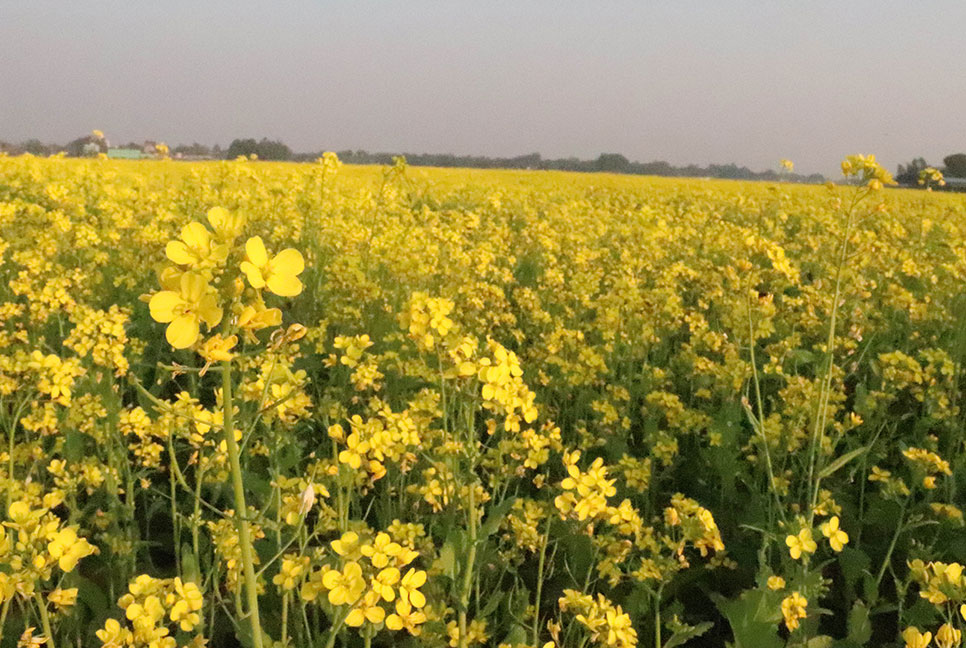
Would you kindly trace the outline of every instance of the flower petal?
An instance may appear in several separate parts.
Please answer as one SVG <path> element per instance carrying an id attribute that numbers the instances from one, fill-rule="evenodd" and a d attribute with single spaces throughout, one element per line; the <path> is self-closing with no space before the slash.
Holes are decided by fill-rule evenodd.
<path id="1" fill-rule="evenodd" d="M 417 590 L 410 590 L 409 593 L 409 601 L 413 607 L 417 608 L 421 608 L 425 606 L 426 602 L 426 598 L 422 593 Z"/>
<path id="2" fill-rule="evenodd" d="M 297 250 L 293 248 L 288 248 L 278 253 L 273 259 L 271 264 L 273 272 L 278 272 L 282 274 L 286 274 L 297 275 L 304 271 L 304 260 L 302 254 Z"/>
<path id="3" fill-rule="evenodd" d="M 195 258 L 190 253 L 187 246 L 182 241 L 169 241 L 166 247 L 166 256 L 173 262 L 180 265 L 188 265 L 194 262 Z"/>
<path id="4" fill-rule="evenodd" d="M 346 617 L 344 623 L 350 627 L 361 627 L 365 621 L 365 614 L 358 608 L 354 608 Z"/>
<path id="5" fill-rule="evenodd" d="M 268 263 L 268 256 L 263 242 L 259 235 L 249 239 L 246 244 L 246 252 L 249 261 L 258 267 L 265 267 Z"/>
<path id="6" fill-rule="evenodd" d="M 197 304 L 203 297 L 208 287 L 208 282 L 204 277 L 196 273 L 190 272 L 186 272 L 181 279 L 181 291 L 183 299 L 192 304 Z"/>
<path id="7" fill-rule="evenodd" d="M 265 281 L 260 269 L 252 263 L 247 261 L 245 261 L 240 264 L 240 268 L 245 274 L 251 286 L 256 289 L 262 289 L 265 285 Z"/>
<path id="8" fill-rule="evenodd" d="M 174 348 L 179 349 L 187 348 L 196 342 L 200 334 L 200 329 L 197 317 L 193 315 L 181 315 L 173 320 L 168 326 L 166 332 L 166 339 Z"/>
<path id="9" fill-rule="evenodd" d="M 178 306 L 184 305 L 184 301 L 178 293 L 171 291 L 161 291 L 152 296 L 149 305 L 151 316 L 154 320 L 163 323 L 170 322 L 176 317 L 175 310 Z"/>
<path id="10" fill-rule="evenodd" d="M 302 289 L 302 284 L 298 278 L 293 274 L 273 274 L 268 277 L 267 285 L 269 290 L 274 294 L 285 297 L 292 297 L 301 293 Z"/>
<path id="11" fill-rule="evenodd" d="M 211 236 L 210 232 L 203 224 L 196 222 L 191 222 L 182 229 L 181 236 L 182 240 L 190 247 L 198 249 L 207 249 L 210 244 Z"/>
<path id="12" fill-rule="evenodd" d="M 198 307 L 198 314 L 205 322 L 209 329 L 213 328 L 221 321 L 223 314 L 223 310 L 218 305 L 215 296 L 211 295 L 206 295 L 201 300 Z"/>
<path id="13" fill-rule="evenodd" d="M 216 231 L 222 231 L 230 219 L 230 214 L 227 209 L 217 206 L 208 210 L 207 214 L 207 218 L 209 222 Z"/>

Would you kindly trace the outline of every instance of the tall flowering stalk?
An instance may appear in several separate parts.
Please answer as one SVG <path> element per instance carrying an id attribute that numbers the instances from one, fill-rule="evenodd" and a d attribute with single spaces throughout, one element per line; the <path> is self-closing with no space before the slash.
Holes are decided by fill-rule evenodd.
<path id="1" fill-rule="evenodd" d="M 215 364 L 221 371 L 221 429 L 228 460 L 234 504 L 233 520 L 237 530 L 247 609 L 237 611 L 240 617 L 247 618 L 255 648 L 262 648 L 265 642 L 259 609 L 258 578 L 255 570 L 256 556 L 247 502 L 239 442 L 241 435 L 235 424 L 233 363 L 239 333 L 251 344 L 258 344 L 257 330 L 280 326 L 282 318 L 281 310 L 265 306 L 263 290 L 283 297 L 296 297 L 303 288 L 298 276 L 305 269 L 301 253 L 290 247 L 271 257 L 260 236 L 250 237 L 242 247 L 234 244 L 245 228 L 245 219 L 222 208 L 212 208 L 207 215 L 213 231 L 197 221 L 182 228 L 180 240 L 168 242 L 165 256 L 175 264 L 161 271 L 162 290 L 152 296 L 149 303 L 152 318 L 167 325 L 166 340 L 176 349 L 192 349 L 206 362 L 202 374 Z M 227 320 L 223 318 L 226 307 L 231 315 Z M 209 330 L 207 336 L 202 333 L 202 324 Z M 211 331 L 220 324 L 222 329 L 217 333 Z"/>

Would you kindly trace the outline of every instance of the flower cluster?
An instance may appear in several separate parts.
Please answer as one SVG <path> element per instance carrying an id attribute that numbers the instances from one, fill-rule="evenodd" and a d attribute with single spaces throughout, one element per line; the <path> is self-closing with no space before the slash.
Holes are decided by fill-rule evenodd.
<path id="1" fill-rule="evenodd" d="M 189 633 L 201 623 L 201 613 L 203 606 L 203 593 L 194 582 L 182 582 L 181 578 L 159 579 L 146 575 L 140 575 L 129 584 L 128 591 L 118 600 L 118 604 L 124 611 L 124 620 L 108 619 L 103 628 L 96 633 L 104 648 L 175 648 L 179 644 L 171 634 L 172 626 Z"/>
<path id="2" fill-rule="evenodd" d="M 330 605 L 343 607 L 342 619 L 350 627 L 360 627 L 366 624 L 377 625 L 382 624 L 394 631 L 405 629 L 411 634 L 419 635 L 421 626 L 427 618 L 422 609 L 426 604 L 426 598 L 419 588 L 426 584 L 426 572 L 408 566 L 419 557 L 418 553 L 407 546 L 394 541 L 388 533 L 380 532 L 368 540 L 351 530 L 329 544 L 339 559 L 335 566 L 325 565 L 317 572 L 312 573 L 301 589 L 301 598 L 312 602 L 324 592 Z"/>
<path id="3" fill-rule="evenodd" d="M 637 631 L 633 628 L 629 615 L 623 611 L 620 605 L 613 605 L 603 594 L 598 594 L 597 598 L 572 590 L 565 590 L 558 603 L 561 611 L 574 614 L 576 620 L 590 632 L 590 639 L 595 645 L 616 648 L 632 648 L 638 644 Z"/>

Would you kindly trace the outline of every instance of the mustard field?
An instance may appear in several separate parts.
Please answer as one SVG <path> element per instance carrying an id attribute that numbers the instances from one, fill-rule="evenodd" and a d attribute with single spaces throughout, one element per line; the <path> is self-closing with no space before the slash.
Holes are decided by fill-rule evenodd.
<path id="1" fill-rule="evenodd" d="M 328 153 L 315 164 L 0 158 L 0 644 L 4 647 L 452 647 L 608 648 L 702 646 L 833 648 L 959 646 L 966 619 L 964 361 L 966 357 L 966 201 L 959 195 L 887 188 L 892 177 L 869 156 L 843 161 L 844 184 L 829 187 L 543 172 L 347 167 Z"/>

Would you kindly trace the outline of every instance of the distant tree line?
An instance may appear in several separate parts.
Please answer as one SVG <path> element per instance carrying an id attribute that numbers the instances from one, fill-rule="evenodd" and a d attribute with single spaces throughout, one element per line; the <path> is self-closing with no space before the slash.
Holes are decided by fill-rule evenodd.
<path id="1" fill-rule="evenodd" d="M 960 179 L 966 180 L 966 153 L 954 153 L 943 158 L 943 165 L 933 167 L 941 171 L 947 182 L 945 187 L 932 185 L 932 189 L 939 189 L 963 191 L 965 182 L 955 182 Z M 914 187 L 921 186 L 919 182 L 921 172 L 933 165 L 929 165 L 923 157 L 917 157 L 907 164 L 900 164 L 894 177 L 897 182 L 903 186 Z"/>
<path id="2" fill-rule="evenodd" d="M 336 153 L 343 162 L 353 164 L 392 165 L 395 157 L 402 155 L 409 164 L 416 166 L 459 167 L 489 169 L 523 169 L 613 173 L 681 177 L 704 177 L 749 180 L 783 180 L 812 183 L 824 182 L 825 178 L 819 174 L 804 175 L 770 170 L 759 172 L 734 164 L 714 164 L 704 167 L 696 165 L 676 166 L 664 161 L 635 162 L 618 153 L 602 153 L 596 159 L 584 160 L 575 157 L 554 159 L 544 158 L 538 153 L 509 157 L 498 157 L 421 153 L 373 153 L 363 150 L 344 150 Z M 171 148 L 170 153 L 176 157 L 192 159 L 233 159 L 242 156 L 274 161 L 313 161 L 321 156 L 321 152 L 295 153 L 283 142 L 269 139 L 237 138 L 224 150 L 217 144 L 212 147 L 195 142 L 189 145 L 182 144 Z M 35 139 L 16 144 L 0 141 L 0 151 L 12 154 L 30 153 L 41 157 L 63 151 L 70 156 L 90 155 L 92 138 L 86 135 L 65 145 L 47 144 Z M 139 149 L 141 145 L 131 142 L 121 147 Z"/>
<path id="3" fill-rule="evenodd" d="M 402 155 L 410 165 L 419 166 L 480 168 L 489 169 L 524 169 L 587 172 L 606 172 L 627 174 L 681 177 L 706 177 L 728 179 L 763 180 L 788 180 L 798 182 L 824 182 L 824 177 L 819 174 L 806 175 L 781 173 L 772 170 L 756 172 L 746 167 L 731 164 L 702 166 L 692 165 L 678 167 L 664 161 L 634 162 L 617 153 L 603 153 L 593 160 L 582 160 L 578 158 L 545 159 L 538 153 L 512 157 L 461 156 L 450 154 L 388 153 L 372 153 L 362 150 L 346 150 L 336 152 L 340 160 L 349 164 L 368 164 L 391 165 L 394 157 Z M 295 160 L 315 160 L 321 153 L 297 154 Z"/>
<path id="4" fill-rule="evenodd" d="M 769 170 L 759 172 L 734 164 L 711 164 L 705 167 L 697 165 L 675 166 L 665 161 L 635 162 L 618 153 L 602 153 L 596 159 L 585 160 L 574 157 L 553 159 L 534 153 L 511 157 L 495 157 L 447 154 L 370 152 L 363 150 L 344 150 L 337 153 L 341 161 L 351 164 L 392 165 L 395 157 L 402 155 L 413 166 L 458 167 L 489 169 L 523 169 L 613 173 L 677 177 L 703 177 L 744 180 L 787 181 L 811 183 L 825 182 L 825 178 L 819 174 L 805 175 Z M 289 146 L 278 140 L 247 138 L 233 139 L 227 149 L 197 143 L 177 145 L 169 150 L 174 157 L 193 159 L 234 159 L 241 156 L 273 161 L 313 161 L 321 156 L 321 152 L 293 153 Z M 45 143 L 35 138 L 16 144 L 0 140 L 0 152 L 15 155 L 25 153 L 42 156 L 63 152 L 70 156 L 86 156 L 107 151 L 106 140 L 87 135 L 63 144 Z M 936 189 L 966 190 L 966 153 L 954 153 L 943 158 L 943 165 L 937 167 L 947 179 L 946 187 L 932 186 Z M 920 174 L 931 165 L 921 156 L 899 166 L 895 178 L 900 186 L 919 187 Z M 141 145 L 131 141 L 120 148 L 140 149 Z"/>
<path id="5" fill-rule="evenodd" d="M 250 157 L 254 155 L 260 160 L 282 161 L 291 160 L 293 156 L 292 152 L 288 146 L 280 141 L 270 140 L 262 138 L 259 142 L 252 138 L 246 139 L 236 139 L 232 141 L 227 150 L 225 156 L 228 160 L 243 156 Z"/>

